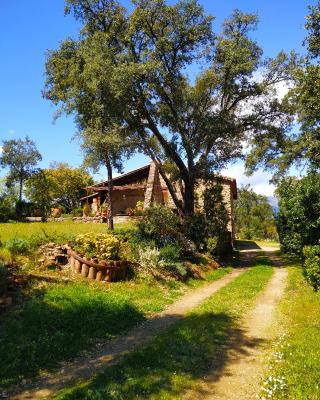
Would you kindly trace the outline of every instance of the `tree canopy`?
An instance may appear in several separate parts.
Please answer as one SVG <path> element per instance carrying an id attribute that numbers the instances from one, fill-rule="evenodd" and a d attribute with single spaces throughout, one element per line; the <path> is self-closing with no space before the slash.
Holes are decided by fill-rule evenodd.
<path id="1" fill-rule="evenodd" d="M 221 33 L 217 34 L 213 31 L 214 17 L 205 14 L 203 9 L 196 0 L 181 0 L 170 6 L 163 0 L 134 0 L 132 11 L 128 11 L 115 0 L 66 0 L 66 13 L 72 13 L 82 26 L 78 40 L 66 39 L 57 50 L 50 51 L 47 58 L 44 96 L 60 107 L 60 112 L 73 113 L 79 125 L 98 126 L 84 119 L 94 105 L 99 116 L 98 128 L 104 135 L 113 125 L 134 143 L 136 151 L 142 151 L 158 163 L 162 177 L 168 181 L 163 165 L 166 161 L 173 165 L 183 183 L 183 211 L 187 214 L 193 214 L 195 199 L 194 192 L 197 179 L 206 177 L 242 155 L 242 145 L 258 133 L 273 134 L 283 130 L 288 122 L 287 114 L 283 113 L 274 89 L 276 83 L 287 80 L 291 59 L 282 53 L 273 60 L 263 58 L 261 48 L 249 35 L 256 28 L 258 20 L 256 15 L 248 14 L 235 10 L 231 17 L 224 22 Z M 171 194 L 179 207 L 175 189 L 169 184 Z"/>
<path id="2" fill-rule="evenodd" d="M 251 171 L 259 165 L 274 172 L 276 176 L 282 176 L 293 166 L 310 171 L 319 171 L 320 165 L 320 100 L 319 96 L 320 88 L 320 4 L 319 0 L 315 6 L 309 6 L 309 15 L 307 16 L 305 26 L 308 33 L 304 42 L 307 52 L 305 57 L 292 64 L 289 90 L 283 102 L 283 108 L 286 113 L 291 116 L 293 124 L 288 126 L 288 129 L 269 135 L 265 135 L 257 138 L 255 150 L 248 159 L 247 166 Z"/>
<path id="3" fill-rule="evenodd" d="M 33 141 L 26 137 L 25 139 L 11 140 L 4 140 L 2 146 L 2 153 L 0 157 L 0 166 L 3 168 L 9 168 L 9 172 L 6 178 L 7 185 L 10 186 L 15 183 L 19 183 L 19 200 L 22 201 L 23 185 L 26 179 L 29 178 L 34 171 L 37 164 L 42 158 Z"/>
<path id="4" fill-rule="evenodd" d="M 272 208 L 268 201 L 268 197 L 255 193 L 249 185 L 238 188 L 238 198 L 236 202 L 235 212 L 237 232 L 237 236 L 242 239 L 258 239 L 277 240 L 278 238 L 274 215 Z"/>
<path id="5" fill-rule="evenodd" d="M 292 177 L 287 177 L 282 179 L 277 189 L 276 193 L 279 200 L 279 212 L 277 216 L 277 222 L 280 241 L 284 250 L 290 253 L 301 254 L 304 246 L 309 245 L 315 245 L 319 244 L 320 236 L 320 173 L 310 173 L 306 177 L 299 179 Z"/>
<path id="6" fill-rule="evenodd" d="M 26 191 L 27 197 L 39 207 L 46 214 L 52 206 L 62 206 L 66 212 L 70 212 L 73 209 L 79 207 L 79 199 L 86 194 L 85 187 L 93 183 L 92 177 L 82 168 L 73 168 L 65 163 L 53 163 L 50 168 L 39 170 L 28 179 L 26 183 Z"/>

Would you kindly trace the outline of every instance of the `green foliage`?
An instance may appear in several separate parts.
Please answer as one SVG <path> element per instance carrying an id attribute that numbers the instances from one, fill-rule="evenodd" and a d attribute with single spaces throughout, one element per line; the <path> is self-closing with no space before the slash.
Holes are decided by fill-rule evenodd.
<path id="1" fill-rule="evenodd" d="M 285 118 L 273 89 L 276 84 L 285 78 L 287 58 L 279 57 L 275 60 L 263 60 L 261 47 L 251 38 L 251 31 L 256 29 L 258 16 L 235 11 L 224 23 L 218 34 L 213 32 L 213 16 L 205 14 L 203 7 L 195 0 L 180 0 L 173 4 L 162 0 L 135 1 L 129 12 L 117 2 L 89 0 L 67 0 L 67 11 L 79 21 L 82 27 L 78 40 L 66 39 L 57 50 L 49 52 L 46 64 L 46 80 L 44 96 L 60 107 L 60 113 L 75 114 L 77 123 L 83 132 L 85 152 L 100 162 L 115 151 L 115 162 L 119 163 L 121 158 L 117 149 L 128 142 L 134 151 L 141 151 L 157 160 L 172 163 L 184 185 L 182 193 L 184 210 L 187 215 L 194 213 L 194 187 L 197 179 L 221 168 L 242 154 L 242 143 L 254 133 L 280 131 Z M 194 79 L 189 80 L 188 71 L 199 63 L 204 67 Z M 177 208 L 182 209 L 177 195 L 174 199 Z M 248 101 L 253 102 L 254 107 L 247 107 Z M 165 134 L 161 127 L 166 127 Z M 264 70 L 263 74 L 255 73 Z"/>
<path id="2" fill-rule="evenodd" d="M 8 186 L 15 182 L 19 183 L 19 200 L 22 201 L 23 185 L 25 180 L 31 176 L 34 171 L 35 166 L 42 158 L 36 147 L 34 142 L 27 137 L 23 141 L 22 139 L 14 140 L 9 140 L 3 141 L 2 152 L 0 158 L 0 166 L 4 168 L 9 167 L 9 173 L 7 177 L 7 182 Z"/>
<path id="3" fill-rule="evenodd" d="M 74 241 L 75 245 L 74 247 L 80 254 L 84 254 L 90 257 L 96 257 L 102 260 L 118 260 L 120 257 L 121 243 L 119 239 L 115 236 L 111 234 L 100 234 L 86 233 L 88 234 L 78 235 Z"/>
<path id="4" fill-rule="evenodd" d="M 14 205 L 12 197 L 9 196 L 5 194 L 1 196 L 0 197 L 0 223 L 2 222 L 6 222 L 10 220 L 12 220 L 16 218 L 16 214 Z"/>
<path id="5" fill-rule="evenodd" d="M 202 210 L 184 219 L 184 232 L 187 237 L 195 243 L 200 250 L 208 250 L 214 255 L 222 255 L 231 250 L 231 235 L 228 229 L 228 222 L 229 218 L 222 194 L 222 186 L 219 182 L 214 184 L 210 179 L 206 183 L 204 192 L 202 194 L 203 205 Z"/>
<path id="6" fill-rule="evenodd" d="M 238 196 L 235 207 L 235 222 L 237 231 L 237 235 L 239 238 L 251 240 L 251 239 L 272 240 L 277 240 L 278 238 L 275 220 L 272 208 L 266 196 L 256 194 L 249 185 L 238 188 Z"/>
<path id="7" fill-rule="evenodd" d="M 79 199 L 86 194 L 84 188 L 93 183 L 91 176 L 82 168 L 74 168 L 64 163 L 54 163 L 50 168 L 39 170 L 28 179 L 26 183 L 26 194 L 42 211 L 44 216 L 48 215 L 52 206 L 59 206 L 63 207 L 65 211 L 69 212 L 73 209 L 79 207 Z"/>
<path id="8" fill-rule="evenodd" d="M 12 256 L 12 257 L 16 257 L 18 255 L 25 254 L 29 251 L 30 247 L 30 243 L 28 239 L 21 238 L 17 237 L 13 237 L 15 238 L 10 239 L 5 242 L 5 246 L 9 251 Z"/>
<path id="9" fill-rule="evenodd" d="M 89 216 L 91 212 L 91 209 L 89 204 L 87 203 L 86 202 L 83 206 L 83 213 L 85 216 Z"/>
<path id="10" fill-rule="evenodd" d="M 83 213 L 83 209 L 81 208 L 74 208 L 73 210 L 72 208 L 71 215 L 74 217 L 82 217 Z"/>
<path id="11" fill-rule="evenodd" d="M 138 222 L 137 227 L 140 234 L 143 239 L 154 240 L 157 246 L 161 247 L 171 242 L 176 240 L 180 225 L 180 218 L 169 209 L 168 207 L 160 205 L 154 205 L 144 210 L 142 220 Z"/>
<path id="12" fill-rule="evenodd" d="M 247 165 L 252 172 L 259 164 L 274 172 L 276 177 L 283 176 L 293 166 L 300 169 L 304 172 L 306 168 L 312 171 L 319 171 L 320 161 L 319 151 L 320 143 L 319 129 L 320 103 L 319 95 L 320 87 L 320 54 L 319 50 L 320 36 L 320 4 L 318 0 L 315 5 L 309 7 L 310 12 L 306 19 L 305 29 L 308 33 L 303 45 L 307 46 L 307 51 L 303 58 L 299 59 L 295 54 L 292 58 L 292 62 L 288 64 L 287 79 L 290 88 L 282 103 L 282 110 L 286 113 L 288 121 L 286 129 L 279 130 L 275 127 L 274 131 L 258 133 L 252 140 L 253 150 L 247 160 Z"/>
<path id="13" fill-rule="evenodd" d="M 320 244 L 315 246 L 306 246 L 303 248 L 304 264 L 304 274 L 307 280 L 314 290 L 318 291 L 320 287 Z"/>
<path id="14" fill-rule="evenodd" d="M 320 213 L 320 174 L 315 173 L 311 173 L 302 179 L 292 178 L 284 178 L 279 184 L 276 192 L 279 200 L 279 212 L 277 216 L 277 224 L 280 242 L 284 250 L 290 253 L 301 254 L 302 250 L 305 245 L 318 245 L 320 238 L 320 221 L 319 217 Z"/>
<path id="15" fill-rule="evenodd" d="M 186 216 L 183 220 L 183 231 L 186 237 L 198 245 L 200 249 L 206 242 L 207 236 L 206 238 L 207 233 L 206 228 L 206 221 L 205 214 L 200 212 L 196 212 L 196 213 L 190 216 Z"/>
<path id="16" fill-rule="evenodd" d="M 160 249 L 160 257 L 163 261 L 168 262 L 177 262 L 181 260 L 182 251 L 183 251 L 182 247 L 177 243 L 173 243 L 175 244 L 169 244 L 165 246 Z"/>

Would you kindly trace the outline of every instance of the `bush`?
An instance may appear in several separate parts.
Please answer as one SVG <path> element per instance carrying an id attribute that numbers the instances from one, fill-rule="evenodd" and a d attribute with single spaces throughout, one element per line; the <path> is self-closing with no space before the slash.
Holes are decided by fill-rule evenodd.
<path id="1" fill-rule="evenodd" d="M 168 245 L 159 250 L 155 247 L 139 247 L 138 252 L 138 258 L 137 260 L 143 273 L 152 274 L 166 275 L 170 274 L 176 277 L 184 277 L 187 275 L 187 271 L 183 264 L 179 262 L 179 258 L 176 253 L 175 256 L 173 252 L 179 250 L 176 245 Z M 181 247 L 180 250 L 181 253 Z"/>
<path id="2" fill-rule="evenodd" d="M 85 203 L 82 210 L 83 211 L 83 215 L 85 216 L 89 216 L 91 212 L 91 209 L 89 204 L 87 203 Z"/>
<path id="3" fill-rule="evenodd" d="M 19 219 L 23 219 L 28 216 L 33 215 L 34 209 L 34 204 L 32 203 L 27 202 L 23 200 L 18 200 L 16 203 L 16 208 L 15 206 L 16 212 L 16 214 Z"/>
<path id="4" fill-rule="evenodd" d="M 162 265 L 162 270 L 166 272 L 168 272 L 176 277 L 183 278 L 185 278 L 187 275 L 187 270 L 183 263 L 179 262 L 164 262 Z"/>
<path id="5" fill-rule="evenodd" d="M 83 213 L 83 212 L 82 208 L 75 208 L 71 211 L 71 215 L 74 217 L 82 217 Z"/>
<path id="6" fill-rule="evenodd" d="M 9 251 L 13 258 L 14 257 L 18 255 L 25 254 L 30 250 L 30 244 L 28 240 L 23 238 L 14 237 L 5 243 L 5 246 Z"/>
<path id="7" fill-rule="evenodd" d="M 177 240 L 180 224 L 180 218 L 175 214 L 167 207 L 160 205 L 155 205 L 143 211 L 143 218 L 138 224 L 138 231 L 142 239 L 150 240 L 154 240 L 158 247 L 162 247 Z"/>
<path id="8" fill-rule="evenodd" d="M 120 240 L 115 235 L 109 234 L 94 234 L 90 233 L 88 234 L 78 235 L 75 240 L 75 250 L 86 255 L 90 257 L 96 257 L 103 260 L 117 260 L 120 258 L 121 244 Z"/>
<path id="9" fill-rule="evenodd" d="M 12 199 L 8 196 L 4 196 L 0 198 L 0 222 L 7 222 L 12 219 L 15 219 L 16 215 L 14 205 L 13 207 Z"/>
<path id="10" fill-rule="evenodd" d="M 320 204 L 320 173 L 310 173 L 301 179 L 290 177 L 284 178 L 280 183 L 277 189 L 277 196 L 279 200 L 279 211 L 277 217 L 277 226 L 281 245 L 283 250 L 290 253 L 301 254 L 303 250 L 304 246 L 313 246 L 318 244 L 320 239 L 320 220 L 319 216 Z"/>
<path id="11" fill-rule="evenodd" d="M 315 246 L 305 246 L 303 250 L 304 260 L 304 275 L 309 283 L 315 291 L 318 291 L 320 287 L 320 244 Z"/>
<path id="12" fill-rule="evenodd" d="M 153 274 L 158 271 L 158 272 L 162 269 L 163 265 L 163 263 L 161 259 L 160 258 L 160 253 L 158 249 L 154 247 L 139 247 L 138 250 L 138 256 L 137 260 L 143 273 L 149 273 Z"/>
<path id="13" fill-rule="evenodd" d="M 191 216 L 185 217 L 184 222 L 183 231 L 186 237 L 194 242 L 201 251 L 204 248 L 206 239 L 206 220 L 204 214 L 198 212 Z"/>
<path id="14" fill-rule="evenodd" d="M 160 253 L 159 255 L 161 259 L 162 260 L 167 263 L 173 262 L 179 262 L 181 259 L 182 247 L 177 243 L 174 244 L 171 244 L 167 245 L 160 249 Z"/>

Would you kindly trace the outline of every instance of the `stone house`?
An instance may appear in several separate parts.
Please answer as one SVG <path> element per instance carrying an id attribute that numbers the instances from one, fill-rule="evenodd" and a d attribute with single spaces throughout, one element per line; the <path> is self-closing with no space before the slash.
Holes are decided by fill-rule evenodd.
<path id="1" fill-rule="evenodd" d="M 131 210 L 135 208 L 138 201 L 143 202 L 145 209 L 154 203 L 163 204 L 173 209 L 176 208 L 166 184 L 160 174 L 155 164 L 151 163 L 143 167 L 134 170 L 114 178 L 113 183 L 114 187 L 112 197 L 114 215 L 117 222 L 128 220 L 130 218 Z M 233 238 L 235 237 L 234 214 L 234 201 L 237 197 L 237 191 L 236 180 L 232 178 L 221 176 L 217 176 L 214 180 L 222 185 L 222 191 L 223 201 L 229 216 L 228 228 Z M 82 205 L 87 202 L 90 206 L 92 212 L 98 215 L 101 205 L 106 201 L 107 187 L 107 181 L 104 181 L 87 188 L 87 196 L 81 198 Z M 176 184 L 176 195 L 182 201 L 181 189 Z M 199 195 L 205 187 L 200 183 L 197 190 Z"/>

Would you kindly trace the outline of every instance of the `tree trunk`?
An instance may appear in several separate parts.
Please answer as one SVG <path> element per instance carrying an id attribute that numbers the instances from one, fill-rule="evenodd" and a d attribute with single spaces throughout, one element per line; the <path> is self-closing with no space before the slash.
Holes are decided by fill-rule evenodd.
<path id="1" fill-rule="evenodd" d="M 108 205 L 108 214 L 107 219 L 108 225 L 108 229 L 112 230 L 114 229 L 113 218 L 113 209 L 112 200 L 113 184 L 112 167 L 108 155 L 106 155 L 105 159 L 106 169 L 107 167 L 108 185 L 107 199 Z"/>
<path id="2" fill-rule="evenodd" d="M 21 203 L 22 199 L 23 183 L 23 179 L 21 176 L 19 179 L 19 200 Z"/>
<path id="3" fill-rule="evenodd" d="M 194 214 L 194 205 L 195 201 L 194 190 L 194 182 L 191 180 L 186 180 L 188 181 L 184 181 L 184 191 L 183 195 L 184 201 L 184 214 L 189 216 Z"/>

